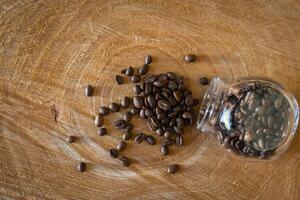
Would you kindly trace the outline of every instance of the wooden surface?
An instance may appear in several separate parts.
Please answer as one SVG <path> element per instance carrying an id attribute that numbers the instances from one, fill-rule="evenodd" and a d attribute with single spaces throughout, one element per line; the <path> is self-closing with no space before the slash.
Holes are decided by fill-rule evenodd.
<path id="1" fill-rule="evenodd" d="M 172 148 L 172 155 L 162 158 L 159 152 L 159 146 L 129 144 L 124 154 L 136 160 L 129 168 L 122 167 L 119 162 L 110 158 L 106 150 L 115 146 L 121 134 L 110 126 L 110 122 L 118 118 L 120 114 L 112 115 L 106 118 L 105 125 L 109 131 L 109 135 L 101 138 L 97 135 L 97 129 L 93 124 L 93 118 L 100 105 L 106 105 L 110 102 L 119 100 L 121 96 L 130 95 L 132 85 L 126 84 L 118 87 L 112 78 L 123 68 L 130 65 L 137 67 L 142 64 L 144 55 L 150 54 L 154 57 L 151 72 L 162 72 L 173 71 L 184 75 L 194 94 L 200 98 L 206 90 L 198 85 L 196 80 L 202 75 L 210 77 L 217 76 L 229 79 L 252 75 L 262 75 L 275 79 L 284 85 L 300 100 L 299 30 L 300 14 L 300 3 L 296 0 L 277 1 L 271 0 L 181 1 L 58 1 L 54 0 L 32 1 L 1 0 L 0 9 L 0 199 L 178 199 L 300 199 L 300 138 L 298 134 L 287 154 L 279 160 L 270 162 L 246 162 L 232 156 L 221 148 L 214 138 L 199 134 L 194 126 L 186 129 L 185 146 L 181 148 Z M 166 165 L 176 162 L 183 167 L 178 174 L 171 176 L 166 174 Z M 96 87 L 95 97 L 90 98 L 84 97 L 82 87 L 88 83 Z M 186 65 L 181 59 L 185 53 L 194 53 L 198 55 L 198 62 Z M 136 127 L 134 133 L 141 131 L 151 134 L 143 120 L 135 120 Z M 85 173 L 76 172 L 76 165 L 81 159 L 89 164 Z M 78 140 L 72 144 L 65 143 L 66 136 L 72 134 L 78 136 Z"/>

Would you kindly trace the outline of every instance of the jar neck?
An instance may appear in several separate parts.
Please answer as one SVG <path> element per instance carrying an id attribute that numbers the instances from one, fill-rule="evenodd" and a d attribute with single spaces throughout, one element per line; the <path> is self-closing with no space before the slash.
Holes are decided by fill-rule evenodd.
<path id="1" fill-rule="evenodd" d="M 214 77 L 216 78 L 213 78 L 206 92 L 200 108 L 197 123 L 197 128 L 203 132 L 209 132 L 214 131 L 214 128 L 218 120 L 218 118 L 220 114 L 222 104 L 224 97 L 225 92 L 227 83 L 227 81 L 223 80 L 222 80 L 218 77 Z"/>

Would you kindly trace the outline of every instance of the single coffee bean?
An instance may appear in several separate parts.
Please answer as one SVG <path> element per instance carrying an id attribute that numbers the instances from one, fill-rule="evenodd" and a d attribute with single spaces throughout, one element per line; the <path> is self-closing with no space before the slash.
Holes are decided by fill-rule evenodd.
<path id="1" fill-rule="evenodd" d="M 167 146 L 161 146 L 160 150 L 163 156 L 164 155 L 165 156 L 169 154 L 169 147 Z"/>
<path id="2" fill-rule="evenodd" d="M 145 115 L 148 117 L 152 117 L 154 115 L 152 111 L 153 110 L 147 109 L 145 111 Z"/>
<path id="3" fill-rule="evenodd" d="M 132 133 L 131 132 L 127 132 L 123 134 L 122 137 L 123 140 L 126 141 L 132 138 Z"/>
<path id="4" fill-rule="evenodd" d="M 140 117 L 144 119 L 148 118 L 147 117 L 145 111 L 145 109 L 141 109 L 140 112 Z"/>
<path id="5" fill-rule="evenodd" d="M 133 99 L 133 103 L 134 107 L 141 109 L 143 107 L 144 103 L 144 101 L 142 97 L 140 96 L 134 96 Z"/>
<path id="6" fill-rule="evenodd" d="M 114 112 L 118 112 L 120 109 L 120 105 L 116 103 L 111 103 L 109 106 L 110 111 Z"/>
<path id="7" fill-rule="evenodd" d="M 127 68 L 125 74 L 128 76 L 132 76 L 134 72 L 133 66 L 132 68 L 131 66 Z"/>
<path id="8" fill-rule="evenodd" d="M 121 119 L 120 120 L 116 120 L 114 123 L 114 126 L 120 129 L 122 129 L 126 127 L 127 125 L 126 121 Z"/>
<path id="9" fill-rule="evenodd" d="M 109 153 L 112 158 L 116 159 L 119 155 L 119 154 L 117 150 L 112 148 L 112 149 L 109 150 Z"/>
<path id="10" fill-rule="evenodd" d="M 269 115 L 267 119 L 268 127 L 272 129 L 273 128 L 275 123 L 275 119 L 274 116 L 270 115 L 270 117 Z"/>
<path id="11" fill-rule="evenodd" d="M 161 90 L 169 95 L 172 95 L 173 92 L 168 88 L 164 88 L 166 87 L 162 88 Z"/>
<path id="12" fill-rule="evenodd" d="M 133 114 L 130 112 L 128 111 L 124 114 L 123 118 L 126 122 L 130 122 L 132 119 Z"/>
<path id="13" fill-rule="evenodd" d="M 185 110 L 188 112 L 193 112 L 194 110 L 192 106 L 187 106 Z"/>
<path id="14" fill-rule="evenodd" d="M 174 80 L 176 78 L 176 74 L 172 72 L 169 72 L 166 74 L 170 80 Z"/>
<path id="15" fill-rule="evenodd" d="M 147 64 L 147 65 L 151 63 L 152 61 L 152 56 L 151 55 L 147 55 L 147 57 L 146 55 L 144 60 L 145 64 Z"/>
<path id="16" fill-rule="evenodd" d="M 179 146 L 183 146 L 183 140 L 182 136 L 178 135 L 175 137 L 176 145 Z"/>
<path id="17" fill-rule="evenodd" d="M 77 168 L 78 171 L 81 172 L 85 171 L 86 167 L 86 163 L 81 161 L 78 165 Z"/>
<path id="18" fill-rule="evenodd" d="M 199 83 L 202 85 L 206 85 L 210 82 L 209 81 L 206 77 L 202 77 L 199 79 Z"/>
<path id="19" fill-rule="evenodd" d="M 183 129 L 180 128 L 176 126 L 173 127 L 173 128 L 177 135 L 182 135 L 183 133 Z"/>
<path id="20" fill-rule="evenodd" d="M 149 95 L 147 98 L 147 100 L 149 104 L 151 107 L 155 107 L 157 103 L 154 96 L 153 95 Z"/>
<path id="21" fill-rule="evenodd" d="M 175 91 L 178 87 L 177 83 L 174 81 L 169 81 L 168 83 L 168 87 L 171 91 Z"/>
<path id="22" fill-rule="evenodd" d="M 169 96 L 168 99 L 167 99 L 171 106 L 175 106 L 177 103 L 176 99 L 172 96 Z"/>
<path id="23" fill-rule="evenodd" d="M 139 86 L 141 85 L 135 85 L 133 89 L 133 90 L 135 94 L 136 95 L 140 95 L 142 91 L 141 87 Z"/>
<path id="24" fill-rule="evenodd" d="M 159 92 L 160 90 L 158 87 L 154 86 L 152 86 L 153 95 L 154 94 L 155 94 Z"/>
<path id="25" fill-rule="evenodd" d="M 148 137 L 147 135 L 145 139 L 147 143 L 151 145 L 155 145 L 156 141 L 154 137 L 150 135 L 148 135 Z"/>
<path id="26" fill-rule="evenodd" d="M 163 136 L 164 132 L 162 128 L 158 128 L 156 131 L 156 134 L 159 136 Z"/>
<path id="27" fill-rule="evenodd" d="M 129 132 L 132 131 L 133 127 L 132 123 L 129 123 L 129 125 L 128 123 L 124 129 L 125 132 Z"/>
<path id="28" fill-rule="evenodd" d="M 185 97 L 189 95 L 192 95 L 192 91 L 190 90 L 185 90 L 183 93 L 184 98 Z"/>
<path id="29" fill-rule="evenodd" d="M 141 133 L 137 135 L 134 140 L 135 140 L 135 142 L 139 144 L 140 143 L 145 139 L 145 135 L 142 133 Z"/>
<path id="30" fill-rule="evenodd" d="M 67 137 L 66 140 L 67 143 L 73 143 L 75 141 L 76 137 L 71 135 Z"/>
<path id="31" fill-rule="evenodd" d="M 166 92 L 162 92 L 161 95 L 163 98 L 167 100 L 169 96 L 170 95 Z"/>
<path id="32" fill-rule="evenodd" d="M 155 96 L 155 100 L 159 101 L 159 100 L 163 99 L 162 95 L 158 93 L 156 93 Z"/>
<path id="33" fill-rule="evenodd" d="M 144 100 L 144 106 L 146 107 L 150 107 L 150 106 L 148 102 L 147 97 L 145 97 Z"/>
<path id="34" fill-rule="evenodd" d="M 144 91 L 145 95 L 148 95 L 152 93 L 152 83 L 146 83 L 145 88 L 145 93 Z"/>
<path id="35" fill-rule="evenodd" d="M 173 92 L 173 95 L 176 101 L 179 102 L 180 102 L 182 97 L 181 98 L 181 93 L 177 90 Z"/>
<path id="36" fill-rule="evenodd" d="M 170 118 L 173 118 L 177 116 L 178 112 L 172 112 L 168 114 L 169 119 Z"/>
<path id="37" fill-rule="evenodd" d="M 155 117 L 151 117 L 150 119 L 152 124 L 156 127 L 156 128 L 161 127 L 161 122 Z"/>
<path id="38" fill-rule="evenodd" d="M 103 136 L 107 134 L 107 132 L 106 128 L 101 127 L 103 128 L 98 129 L 98 134 L 99 136 Z"/>
<path id="39" fill-rule="evenodd" d="M 189 106 L 192 106 L 193 104 L 193 100 L 192 95 L 187 95 L 185 98 L 185 104 Z"/>
<path id="40" fill-rule="evenodd" d="M 161 122 L 163 125 L 167 125 L 170 121 L 170 118 L 166 117 L 162 119 Z M 163 112 L 162 114 L 164 114 Z"/>
<path id="41" fill-rule="evenodd" d="M 138 71 L 140 75 L 145 75 L 149 70 L 149 65 L 148 64 L 144 64 L 141 68 L 140 67 Z"/>
<path id="42" fill-rule="evenodd" d="M 196 60 L 196 56 L 193 54 L 187 54 L 189 55 L 185 55 L 184 58 L 185 62 L 190 63 L 190 62 L 194 62 Z"/>
<path id="43" fill-rule="evenodd" d="M 274 106 L 276 109 L 280 109 L 280 108 L 282 104 L 283 100 L 282 96 L 278 97 L 274 102 Z"/>
<path id="44" fill-rule="evenodd" d="M 136 83 L 140 82 L 141 80 L 141 76 L 137 74 L 135 76 L 134 74 L 131 78 L 131 82 Z"/>
<path id="45" fill-rule="evenodd" d="M 169 139 L 170 138 L 173 136 L 173 133 L 169 131 L 167 131 L 164 133 L 164 137 Z"/>
<path id="46" fill-rule="evenodd" d="M 97 127 L 101 127 L 104 121 L 103 115 L 99 114 L 97 114 L 95 118 L 95 124 Z"/>
<path id="47" fill-rule="evenodd" d="M 149 128 L 151 129 L 149 130 L 156 131 L 157 127 L 155 127 L 151 121 L 150 119 L 147 123 Z"/>
<path id="48" fill-rule="evenodd" d="M 157 76 L 153 74 L 149 74 L 144 77 L 144 82 L 146 83 L 153 82 L 157 80 Z"/>
<path id="49" fill-rule="evenodd" d="M 136 115 L 140 113 L 140 110 L 137 108 L 133 108 L 129 111 L 133 114 L 131 115 Z"/>
<path id="50" fill-rule="evenodd" d="M 167 139 L 165 139 L 163 140 L 161 145 L 164 146 L 170 146 L 174 144 L 175 142 L 175 140 L 171 138 Z"/>
<path id="51" fill-rule="evenodd" d="M 131 99 L 128 97 L 126 96 L 121 99 L 121 104 L 122 108 L 128 108 L 129 107 L 131 103 Z"/>
<path id="52" fill-rule="evenodd" d="M 191 112 L 184 112 L 182 115 L 183 118 L 186 119 L 194 119 L 194 114 Z"/>
<path id="53" fill-rule="evenodd" d="M 169 166 L 167 170 L 168 173 L 170 174 L 174 174 L 178 172 L 180 168 L 179 165 L 175 164 L 173 164 Z"/>
<path id="54" fill-rule="evenodd" d="M 116 75 L 115 79 L 118 85 L 121 85 L 124 81 L 122 77 L 123 76 L 117 75 Z"/>
<path id="55" fill-rule="evenodd" d="M 155 86 L 160 88 L 166 86 L 168 84 L 168 80 L 162 79 L 164 80 L 158 80 L 153 83 Z"/>
<path id="56" fill-rule="evenodd" d="M 171 119 L 169 125 L 170 127 L 174 127 L 176 124 L 176 118 L 175 117 Z"/>
<path id="57" fill-rule="evenodd" d="M 99 113 L 103 115 L 108 115 L 110 110 L 109 109 L 108 107 L 102 106 L 101 108 L 100 106 Z"/>
<path id="58" fill-rule="evenodd" d="M 171 107 L 170 103 L 168 101 L 164 100 L 159 100 L 158 103 L 158 107 L 162 109 L 163 110 L 169 110 Z"/>
<path id="59" fill-rule="evenodd" d="M 119 151 L 123 151 L 126 147 L 126 145 L 127 147 L 126 142 L 122 141 L 120 141 L 117 145 L 116 149 Z"/>
<path id="60" fill-rule="evenodd" d="M 184 120 L 180 117 L 179 116 L 176 120 L 176 124 L 178 128 L 182 129 L 184 126 Z"/>
<path id="61" fill-rule="evenodd" d="M 120 156 L 119 158 L 123 165 L 124 166 L 128 167 L 131 163 L 131 161 L 128 157 L 124 156 Z"/>
<path id="62" fill-rule="evenodd" d="M 86 87 L 85 85 L 84 92 L 85 96 L 89 97 L 93 95 L 94 89 L 91 85 L 87 85 Z"/>
<path id="63" fill-rule="evenodd" d="M 178 105 L 174 107 L 173 110 L 174 112 L 178 112 L 182 111 L 182 107 L 179 105 Z"/>

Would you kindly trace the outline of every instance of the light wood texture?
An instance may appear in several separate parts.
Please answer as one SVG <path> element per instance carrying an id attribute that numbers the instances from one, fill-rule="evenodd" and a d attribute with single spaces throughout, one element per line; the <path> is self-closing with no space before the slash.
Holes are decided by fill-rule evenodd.
<path id="1" fill-rule="evenodd" d="M 109 135 L 104 137 L 97 136 L 97 129 L 93 124 L 93 118 L 99 107 L 113 101 L 119 101 L 123 95 L 132 95 L 131 84 L 117 85 L 113 78 L 126 66 L 140 67 L 146 54 L 150 54 L 154 56 L 151 73 L 173 71 L 184 75 L 195 96 L 201 98 L 206 88 L 198 85 L 196 80 L 202 75 L 210 77 L 217 76 L 229 79 L 252 75 L 260 75 L 272 78 L 282 83 L 294 94 L 299 102 L 300 90 L 299 40 L 300 4 L 298 0 L 261 0 L 247 1 L 237 0 L 215 1 L 180 0 L 174 1 L 58 1 L 54 0 L 32 1 L 1 0 L 0 9 L 0 198 L 25 199 L 200 199 L 300 199 L 300 138 L 298 134 L 287 154 L 279 160 L 268 162 L 246 162 L 225 152 L 214 138 L 199 134 L 194 126 L 186 129 L 185 144 L 182 148 L 172 147 L 173 154 L 164 158 L 160 155 L 159 146 L 129 144 L 124 154 L 136 160 L 129 168 L 122 167 L 119 162 L 110 158 L 106 150 L 115 146 L 121 135 L 109 124 L 122 115 L 118 114 L 111 115 L 105 119 L 105 125 L 108 129 Z M 166 175 L 166 165 L 176 162 L 183 167 L 177 175 Z M 198 55 L 198 62 L 186 65 L 181 58 L 187 53 L 194 53 Z M 82 87 L 87 84 L 95 86 L 95 96 L 91 98 L 84 97 Z M 151 134 L 144 121 L 136 119 L 135 133 L 142 131 Z M 76 172 L 76 165 L 81 160 L 88 162 L 87 172 L 81 173 Z M 65 143 L 66 136 L 72 134 L 79 136 L 74 144 Z"/>

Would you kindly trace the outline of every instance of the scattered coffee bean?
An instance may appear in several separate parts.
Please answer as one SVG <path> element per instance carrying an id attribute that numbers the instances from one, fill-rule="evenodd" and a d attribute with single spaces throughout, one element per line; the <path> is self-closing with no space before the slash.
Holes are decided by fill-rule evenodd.
<path id="1" fill-rule="evenodd" d="M 117 150 L 112 148 L 112 149 L 109 150 L 109 153 L 112 158 L 116 159 L 119 155 L 119 154 Z"/>
<path id="2" fill-rule="evenodd" d="M 145 139 L 147 143 L 151 145 L 155 145 L 156 141 L 154 137 L 150 135 L 148 135 L 148 137 L 147 135 Z"/>
<path id="3" fill-rule="evenodd" d="M 182 146 L 183 144 L 183 140 L 182 136 L 178 135 L 177 135 L 175 139 L 177 147 L 178 146 Z"/>
<path id="4" fill-rule="evenodd" d="M 73 143 L 75 141 L 76 137 L 71 135 L 67 137 L 66 140 L 67 143 Z"/>
<path id="5" fill-rule="evenodd" d="M 120 156 L 119 158 L 123 165 L 123 166 L 127 166 L 126 167 L 130 165 L 131 163 L 131 161 L 128 157 L 124 156 Z"/>
<path id="6" fill-rule="evenodd" d="M 118 75 L 117 74 L 115 78 L 118 85 L 121 85 L 124 81 L 122 77 L 123 76 Z"/>
<path id="7" fill-rule="evenodd" d="M 134 107 L 138 108 L 138 109 L 142 108 L 143 104 L 144 106 L 144 101 L 142 97 L 140 96 L 134 96 L 133 99 L 133 103 Z"/>
<path id="8" fill-rule="evenodd" d="M 186 119 L 193 119 L 194 118 L 194 114 L 191 112 L 184 112 L 182 115 L 183 118 Z"/>
<path id="9" fill-rule="evenodd" d="M 140 82 L 141 80 L 141 79 L 140 75 L 136 74 L 137 75 L 133 75 L 131 78 L 131 82 L 136 83 Z"/>
<path id="10" fill-rule="evenodd" d="M 98 130 L 98 134 L 99 136 L 103 136 L 107 134 L 107 132 L 106 128 L 102 127 L 99 129 Z"/>
<path id="11" fill-rule="evenodd" d="M 100 106 L 99 113 L 103 115 L 108 115 L 110 110 L 108 107 L 102 106 L 101 108 Z"/>
<path id="12" fill-rule="evenodd" d="M 149 66 L 150 65 L 146 64 L 144 65 L 140 68 L 139 69 L 138 71 L 140 75 L 145 75 L 149 70 Z"/>
<path id="13" fill-rule="evenodd" d="M 135 140 L 135 142 L 139 144 L 140 143 L 145 139 L 145 135 L 142 133 L 141 133 L 137 135 L 134 140 Z"/>
<path id="14" fill-rule="evenodd" d="M 131 132 L 127 132 L 122 135 L 122 139 L 125 141 L 130 140 L 132 137 L 132 133 Z"/>
<path id="15" fill-rule="evenodd" d="M 133 114 L 131 112 L 127 111 L 124 115 L 123 118 L 126 122 L 130 122 L 132 118 Z"/>
<path id="16" fill-rule="evenodd" d="M 85 85 L 84 92 L 85 96 L 89 97 L 93 95 L 94 89 L 91 85 L 87 85 L 86 87 Z"/>
<path id="17" fill-rule="evenodd" d="M 128 97 L 126 96 L 122 98 L 121 103 L 122 108 L 128 108 L 129 107 L 131 103 L 131 99 Z"/>
<path id="18" fill-rule="evenodd" d="M 116 149 L 119 151 L 123 151 L 126 147 L 126 145 L 127 147 L 126 142 L 122 141 L 120 141 L 117 145 Z"/>
<path id="19" fill-rule="evenodd" d="M 160 147 L 162 148 L 160 149 L 163 156 L 164 155 L 165 156 L 169 154 L 169 147 L 165 145 Z"/>
<path id="20" fill-rule="evenodd" d="M 146 57 L 145 55 L 144 63 L 148 65 L 149 64 L 152 62 L 152 56 L 151 55 L 147 55 Z"/>
<path id="21" fill-rule="evenodd" d="M 202 77 L 199 79 L 199 83 L 202 85 L 206 85 L 210 82 L 209 81 L 206 77 Z"/>
<path id="22" fill-rule="evenodd" d="M 185 56 L 184 59 L 187 63 L 194 62 L 196 60 L 196 56 L 193 54 L 189 54 Z"/>
<path id="23" fill-rule="evenodd" d="M 159 136 L 163 136 L 164 132 L 162 128 L 158 128 L 156 131 L 156 134 Z"/>
<path id="24" fill-rule="evenodd" d="M 128 76 L 132 76 L 134 72 L 133 66 L 132 68 L 131 66 L 127 68 L 125 72 L 126 75 Z"/>
<path id="25" fill-rule="evenodd" d="M 173 174 L 179 171 L 179 167 L 180 169 L 179 165 L 175 164 L 173 164 L 169 166 L 167 170 L 169 174 Z"/>
<path id="26" fill-rule="evenodd" d="M 95 118 L 95 124 L 97 127 L 101 127 L 103 125 L 104 119 L 102 115 L 101 114 L 97 114 Z"/>
<path id="27" fill-rule="evenodd" d="M 129 111 L 133 114 L 131 115 L 135 115 L 139 114 L 140 110 L 137 108 L 133 108 Z"/>
<path id="28" fill-rule="evenodd" d="M 110 111 L 114 112 L 118 112 L 120 109 L 120 105 L 116 103 L 111 103 L 109 106 Z"/>
<path id="29" fill-rule="evenodd" d="M 86 163 L 81 161 L 78 165 L 77 168 L 78 171 L 80 172 L 84 172 L 86 168 Z"/>
<path id="30" fill-rule="evenodd" d="M 139 86 L 141 85 L 135 85 L 133 89 L 133 90 L 135 94 L 136 95 L 140 95 L 142 91 L 141 87 Z"/>
<path id="31" fill-rule="evenodd" d="M 173 136 L 173 133 L 169 131 L 167 131 L 164 133 L 164 137 L 169 139 L 170 138 Z"/>

